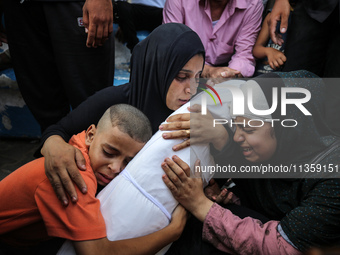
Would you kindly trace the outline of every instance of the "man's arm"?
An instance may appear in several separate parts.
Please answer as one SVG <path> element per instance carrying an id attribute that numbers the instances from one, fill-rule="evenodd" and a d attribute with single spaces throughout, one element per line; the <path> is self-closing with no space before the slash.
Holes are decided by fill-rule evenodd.
<path id="1" fill-rule="evenodd" d="M 280 27 L 280 31 L 281 33 L 285 33 L 287 31 L 288 27 L 288 20 L 290 12 L 290 7 L 289 0 L 275 0 L 275 3 L 272 9 L 270 18 L 268 21 L 269 33 L 272 40 L 275 44 L 282 45 L 283 41 L 279 38 L 275 32 L 276 30 L 277 22 L 281 20 Z"/>
<path id="2" fill-rule="evenodd" d="M 111 0 L 86 0 L 86 1 L 83 7 L 83 20 L 85 28 L 88 34 L 87 42 L 86 43 L 87 47 L 92 47 L 96 48 L 98 46 L 102 46 L 109 36 L 113 31 L 113 8 Z"/>
<path id="3" fill-rule="evenodd" d="M 185 209 L 181 206 L 177 206 L 172 216 L 172 220 L 170 224 L 166 227 L 154 233 L 141 237 L 123 240 L 115 241 L 110 241 L 106 238 L 94 240 L 77 242 L 72 242 L 76 250 L 77 254 L 84 255 L 100 254 L 137 255 L 141 255 L 148 254 L 153 255 L 170 243 L 178 239 L 182 232 L 184 228 L 186 222 L 187 216 Z"/>
<path id="4" fill-rule="evenodd" d="M 269 40 L 269 32 L 268 25 L 267 21 L 268 21 L 270 17 L 270 12 L 265 18 L 262 25 L 260 32 L 254 46 L 253 50 L 253 54 L 255 58 L 260 59 L 267 57 L 266 51 L 265 49 Z"/>
<path id="5" fill-rule="evenodd" d="M 230 68 L 226 66 L 219 67 L 215 67 L 205 63 L 204 68 L 202 73 L 202 77 L 205 78 L 215 79 L 216 78 L 241 78 L 243 77 L 240 71 Z M 212 82 L 217 83 L 221 82 L 224 80 L 216 80 L 216 82 L 214 81 Z"/>
<path id="6" fill-rule="evenodd" d="M 243 77 L 249 77 L 253 75 L 255 68 L 255 61 L 252 53 L 253 47 L 256 41 L 261 25 L 263 9 L 263 5 L 261 1 L 256 1 L 256 4 L 252 5 L 247 11 L 244 24 L 241 29 L 239 33 L 235 42 L 235 52 L 228 64 L 229 68 L 240 71 Z"/>
<path id="7" fill-rule="evenodd" d="M 184 24 L 184 18 L 182 10 L 182 1 L 180 0 L 167 0 L 163 9 L 163 24 L 166 23 L 180 23 Z"/>
<path id="8" fill-rule="evenodd" d="M 261 59 L 266 57 L 268 58 L 268 62 L 272 69 L 274 70 L 279 67 L 283 65 L 286 60 L 284 53 L 276 49 L 270 47 L 266 47 L 269 40 L 269 33 L 268 24 L 267 22 L 270 18 L 270 13 L 269 13 L 263 22 L 262 28 L 253 49 L 253 54 L 255 58 Z"/>

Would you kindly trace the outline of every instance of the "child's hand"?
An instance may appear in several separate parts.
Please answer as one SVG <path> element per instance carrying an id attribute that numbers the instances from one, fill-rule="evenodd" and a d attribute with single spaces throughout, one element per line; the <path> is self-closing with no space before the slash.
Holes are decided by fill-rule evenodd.
<path id="1" fill-rule="evenodd" d="M 176 200 L 189 211 L 198 219 L 203 222 L 208 212 L 213 204 L 204 194 L 203 187 L 203 183 L 200 171 L 192 173 L 195 176 L 190 176 L 190 169 L 189 165 L 182 160 L 177 156 L 173 156 L 172 159 L 166 158 L 161 166 L 166 174 L 162 176 L 164 182 L 169 189 Z M 200 162 L 198 159 L 195 163 L 194 169 L 200 166 Z"/>
<path id="2" fill-rule="evenodd" d="M 180 225 L 185 225 L 186 222 L 188 217 L 188 213 L 187 211 L 182 205 L 178 204 L 174 211 L 173 210 L 171 222 L 174 223 L 180 223 Z"/>
<path id="3" fill-rule="evenodd" d="M 171 224 L 174 225 L 175 228 L 178 232 L 178 237 L 180 236 L 185 226 L 186 222 L 188 218 L 188 213 L 184 207 L 182 205 L 178 204 L 172 214 Z"/>
<path id="4" fill-rule="evenodd" d="M 165 131 L 173 131 L 171 132 L 164 132 L 161 136 L 165 139 L 185 139 L 182 142 L 173 146 L 173 151 L 178 151 L 184 148 L 188 147 L 193 144 L 204 143 L 211 143 L 217 150 L 221 150 L 229 140 L 229 136 L 227 130 L 221 125 L 217 125 L 216 129 L 213 126 L 214 118 L 208 110 L 207 115 L 201 115 L 201 106 L 196 104 L 188 108 L 190 113 L 177 114 L 172 116 L 167 119 L 167 123 L 163 123 L 159 128 L 160 130 Z"/>
<path id="5" fill-rule="evenodd" d="M 224 78 L 241 78 L 242 76 L 241 72 L 237 70 L 230 68 L 226 66 L 218 67 L 211 66 L 206 64 L 204 67 L 202 75 L 203 78 L 208 78 L 213 81 L 214 85 L 215 84 L 222 82 Z"/>
<path id="6" fill-rule="evenodd" d="M 266 53 L 268 60 L 268 62 L 271 68 L 275 70 L 278 68 L 280 68 L 286 61 L 286 56 L 280 51 L 273 48 L 266 48 Z"/>
<path id="7" fill-rule="evenodd" d="M 184 141 L 180 143 L 175 145 L 173 148 L 174 152 L 190 146 L 190 113 L 184 113 L 182 114 L 177 114 L 172 116 L 167 119 L 167 123 L 164 123 L 160 125 L 159 129 L 163 131 L 171 131 L 173 132 L 169 132 L 163 133 L 162 137 L 165 139 L 184 139 Z"/>
<path id="8" fill-rule="evenodd" d="M 56 135 L 52 135 L 45 142 L 41 150 L 42 155 L 45 157 L 45 172 L 59 200 L 66 206 L 68 205 L 68 200 L 66 192 L 70 195 L 72 202 L 76 202 L 78 199 L 77 193 L 73 182 L 73 180 L 84 194 L 87 192 L 87 187 L 79 171 L 78 167 L 82 170 L 86 170 L 85 160 L 80 150 L 71 145 L 67 143 L 60 137 Z"/>
<path id="9" fill-rule="evenodd" d="M 281 21 L 280 28 L 280 32 L 284 34 L 287 30 L 288 26 L 288 20 L 290 12 L 290 4 L 288 0 L 276 0 L 271 13 L 270 17 L 267 22 L 268 24 L 268 31 L 273 42 L 276 44 L 282 45 L 282 39 L 280 42 L 280 38 L 277 38 L 278 33 L 275 33 L 278 20 L 279 21 Z"/>

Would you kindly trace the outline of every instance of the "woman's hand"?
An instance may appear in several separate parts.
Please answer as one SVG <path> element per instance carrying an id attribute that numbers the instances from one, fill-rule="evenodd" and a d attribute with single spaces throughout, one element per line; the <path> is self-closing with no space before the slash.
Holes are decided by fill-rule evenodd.
<path id="1" fill-rule="evenodd" d="M 83 193 L 87 193 L 87 187 L 82 177 L 79 172 L 79 169 L 86 171 L 85 160 L 80 150 L 69 144 L 64 141 L 60 136 L 55 135 L 48 138 L 45 142 L 41 150 L 42 155 L 45 157 L 45 172 L 59 200 L 66 206 L 68 205 L 68 199 L 65 193 L 65 190 L 70 195 L 72 202 L 76 202 L 78 200 L 76 191 L 74 185 L 72 179 Z"/>
<path id="2" fill-rule="evenodd" d="M 216 150 L 221 150 L 229 140 L 229 136 L 227 131 L 223 125 L 216 125 L 214 128 L 214 118 L 208 110 L 207 115 L 201 115 L 201 106 L 196 104 L 188 108 L 190 113 L 181 114 L 177 114 L 172 116 L 167 119 L 168 124 L 163 124 L 160 126 L 160 130 L 168 131 L 177 130 L 172 132 L 163 133 L 163 139 L 186 139 L 181 143 L 176 145 L 172 148 L 175 152 L 186 147 L 190 146 L 190 144 L 205 143 L 212 143 Z"/>
<path id="3" fill-rule="evenodd" d="M 190 113 L 185 113 L 183 114 L 177 114 L 172 116 L 167 119 L 167 124 L 163 123 L 159 128 L 160 130 L 165 131 L 174 131 L 172 132 L 163 133 L 162 136 L 165 139 L 184 139 L 184 141 L 174 146 L 172 150 L 177 151 L 190 146 Z"/>
<path id="4" fill-rule="evenodd" d="M 173 195 L 176 200 L 188 210 L 197 218 L 203 222 L 210 208 L 214 204 L 204 195 L 203 188 L 203 182 L 200 173 L 196 173 L 194 177 L 190 177 L 190 167 L 183 161 L 177 156 L 173 156 L 172 159 L 168 158 L 162 163 L 162 167 L 165 173 L 162 177 L 164 182 L 167 186 Z M 197 160 L 195 164 L 195 170 L 199 165 L 199 160 Z"/>

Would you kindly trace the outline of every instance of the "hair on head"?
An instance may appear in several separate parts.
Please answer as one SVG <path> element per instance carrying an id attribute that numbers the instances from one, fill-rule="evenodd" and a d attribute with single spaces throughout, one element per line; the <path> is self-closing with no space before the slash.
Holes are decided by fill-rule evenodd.
<path id="1" fill-rule="evenodd" d="M 109 124 L 113 127 L 117 126 L 120 131 L 129 135 L 130 137 L 139 142 L 146 143 L 150 139 L 152 135 L 152 131 L 150 122 L 146 116 L 141 111 L 134 107 L 130 105 L 126 104 L 118 104 L 114 105 L 107 109 L 99 121 L 97 126 L 98 132 L 104 128 Z"/>

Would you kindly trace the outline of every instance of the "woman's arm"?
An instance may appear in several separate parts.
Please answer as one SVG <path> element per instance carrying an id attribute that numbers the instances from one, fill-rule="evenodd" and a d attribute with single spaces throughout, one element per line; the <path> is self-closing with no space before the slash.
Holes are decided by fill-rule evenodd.
<path id="1" fill-rule="evenodd" d="M 174 211 L 171 222 L 168 226 L 154 233 L 141 237 L 123 240 L 115 241 L 110 241 L 106 238 L 95 240 L 86 241 L 78 242 L 73 242 L 78 255 L 79 254 L 83 255 L 102 254 L 137 255 L 148 254 L 153 255 L 170 243 L 178 239 L 182 232 L 184 228 L 186 222 L 187 216 L 187 212 L 183 207 L 179 205 Z"/>
<path id="2" fill-rule="evenodd" d="M 163 133 L 163 139 L 185 139 L 184 141 L 174 146 L 172 150 L 177 151 L 190 146 L 190 144 L 209 143 L 213 145 L 215 149 L 220 150 L 228 143 L 229 139 L 229 134 L 223 125 L 214 125 L 214 119 L 212 115 L 208 111 L 207 115 L 201 115 L 201 107 L 198 105 L 194 105 L 189 108 L 191 113 L 176 114 L 172 116 L 167 119 L 167 124 L 163 123 L 160 127 L 160 130 L 165 131 L 170 131 L 172 132 Z"/>
<path id="3" fill-rule="evenodd" d="M 198 176 L 190 177 L 190 167 L 176 156 L 172 160 L 166 159 L 162 166 L 166 174 L 162 178 L 178 202 L 191 212 L 196 218 L 203 222 L 203 239 L 209 242 L 222 251 L 232 254 L 262 254 L 266 255 L 275 254 L 283 254 L 300 255 L 301 253 L 285 240 L 277 230 L 278 221 L 273 221 L 263 224 L 259 220 L 249 217 L 242 219 L 237 216 L 232 214 L 228 209 L 223 208 L 209 200 L 203 193 L 202 180 Z"/>
<path id="4" fill-rule="evenodd" d="M 86 193 L 86 185 L 79 173 L 79 168 L 84 170 L 85 166 L 84 159 L 80 151 L 67 143 L 71 136 L 80 132 L 86 129 L 92 124 L 96 124 L 107 108 L 114 104 L 123 103 L 127 103 L 128 99 L 128 84 L 116 87 L 109 87 L 97 92 L 82 103 L 75 109 L 57 123 L 51 126 L 43 133 L 42 138 L 43 146 L 40 153 L 45 157 L 45 168 L 46 174 L 50 181 L 59 199 L 66 205 L 69 203 L 65 191 L 69 194 L 73 202 L 77 201 L 77 196 L 72 179 L 80 189 Z"/>

